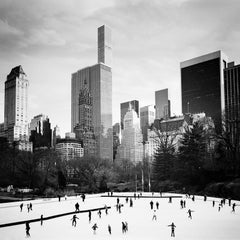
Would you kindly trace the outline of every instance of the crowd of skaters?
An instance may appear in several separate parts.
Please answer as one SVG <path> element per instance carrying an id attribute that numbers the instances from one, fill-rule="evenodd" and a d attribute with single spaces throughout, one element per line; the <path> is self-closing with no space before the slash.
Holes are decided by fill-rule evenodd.
<path id="1" fill-rule="evenodd" d="M 154 210 L 152 220 L 157 220 L 156 210 L 154 208 L 154 203 L 151 199 L 150 204 L 151 211 L 152 210 Z M 176 225 L 172 222 L 173 223 L 167 226 L 171 228 L 171 237 L 175 237 L 175 231 Z M 116 208 L 119 213 L 121 213 L 121 209 L 124 205 L 120 203 L 120 201 L 119 197 L 117 197 L 117 201 Z M 125 222 L 122 222 L 122 233 L 126 233 L 128 230 L 128 224 L 125 220 Z M 28 220 L 26 223 L 26 237 L 30 237 L 30 223 Z M 76 227 L 78 218 L 75 213 L 71 219 L 72 223 L 72 226 Z M 133 208 L 133 202 L 132 197 L 125 197 L 126 205 L 129 201 L 129 206 Z M 236 203 L 232 203 L 230 197 L 228 200 L 228 205 L 232 207 L 232 211 L 230 212 L 235 212 Z M 224 198 L 220 200 L 218 211 L 225 205 L 227 200 Z M 181 208 L 185 208 L 186 206 L 186 200 L 185 200 L 180 199 L 180 204 Z M 27 208 L 28 212 L 33 210 L 32 209 L 32 204 L 31 202 L 27 204 Z M 192 219 L 192 214 L 193 210 L 189 209 L 187 212 L 188 214 L 188 218 Z M 112 228 L 110 224 L 108 224 L 107 229 L 109 234 L 111 235 L 112 233 Z M 133 197 L 135 200 L 141 196 L 142 196 L 142 193 L 138 194 L 134 193 Z M 98 227 L 96 222 L 92 227 L 95 235 L 96 233 L 96 231 Z M 194 200 L 195 202 L 195 197 L 193 194 L 192 196 L 187 194 L 185 198 L 191 198 L 193 202 Z M 75 205 L 75 211 L 78 212 L 80 211 L 78 201 Z M 159 201 L 155 201 L 156 209 L 159 209 Z M 91 216 L 92 214 L 90 210 L 88 215 L 89 219 L 89 224 L 91 221 Z M 106 204 L 105 207 L 104 205 L 106 216 L 108 213 L 108 208 Z M 24 203 L 20 203 L 20 211 L 22 212 Z M 85 194 L 82 194 L 81 196 L 83 203 L 85 200 Z M 99 216 L 100 219 L 101 217 L 101 209 L 99 209 L 97 213 Z M 40 220 L 41 226 L 43 223 L 43 215 L 41 215 Z M 205 194 L 203 197 L 203 201 L 207 202 L 207 197 Z M 169 203 L 172 203 L 172 197 L 169 197 Z M 212 205 L 214 208 L 215 204 L 215 200 L 212 201 Z M 111 191 L 111 196 L 113 196 L 113 194 Z M 162 196 L 162 194 L 160 191 L 160 196 Z M 58 201 L 61 201 L 60 197 Z M 65 195 L 65 199 L 66 201 L 66 197 Z M 154 193 L 151 194 L 154 195 Z"/>

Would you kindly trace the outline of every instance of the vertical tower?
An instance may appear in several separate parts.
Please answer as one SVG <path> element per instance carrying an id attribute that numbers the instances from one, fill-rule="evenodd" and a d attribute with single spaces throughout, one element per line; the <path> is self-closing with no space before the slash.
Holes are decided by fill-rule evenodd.
<path id="1" fill-rule="evenodd" d="M 127 113 L 129 108 L 129 104 L 130 104 L 132 109 L 134 109 L 134 110 L 137 114 L 138 118 L 139 116 L 139 101 L 137 100 L 134 100 L 126 102 L 120 104 L 120 108 L 121 120 L 121 129 L 125 128 L 124 127 L 124 118 L 126 114 Z"/>
<path id="2" fill-rule="evenodd" d="M 170 116 L 170 100 L 168 100 L 168 89 L 161 89 L 163 90 L 156 91 L 155 94 L 155 103 L 156 119 L 168 119 Z"/>
<path id="3" fill-rule="evenodd" d="M 7 77 L 5 84 L 5 94 L 4 117 L 4 130 L 9 142 L 18 141 L 22 140 L 27 141 L 28 139 L 28 89 L 29 83 L 27 79 L 26 80 L 26 75 L 21 66 L 21 64 L 11 70 Z"/>
<path id="4" fill-rule="evenodd" d="M 216 128 L 219 129 L 221 125 L 222 114 L 224 110 L 225 103 L 223 71 L 228 61 L 226 56 L 220 51 L 216 51 L 202 56 L 191 59 L 180 63 L 181 73 L 181 82 L 182 104 L 182 114 L 189 113 L 198 113 L 205 112 L 207 117 L 212 117 L 215 123 Z"/>
<path id="5" fill-rule="evenodd" d="M 101 35 L 103 30 L 103 39 L 99 36 L 98 42 L 99 42 L 98 54 L 99 62 L 98 64 L 88 67 L 82 69 L 72 74 L 71 97 L 71 126 L 73 131 L 76 126 L 80 123 L 81 116 L 79 112 L 80 111 L 79 104 L 79 94 L 82 89 L 87 88 L 92 98 L 92 121 L 93 129 L 96 140 L 96 156 L 98 157 L 112 160 L 112 150 L 113 143 L 112 130 L 112 73 L 111 68 L 105 64 L 109 64 L 108 59 L 108 51 L 106 51 L 106 46 L 107 39 L 111 39 L 110 32 L 106 30 L 105 26 L 103 26 L 98 29 L 98 33 Z"/>
<path id="6" fill-rule="evenodd" d="M 103 63 L 109 66 L 112 66 L 112 46 L 111 33 L 111 29 L 104 25 L 98 28 L 98 63 Z"/>

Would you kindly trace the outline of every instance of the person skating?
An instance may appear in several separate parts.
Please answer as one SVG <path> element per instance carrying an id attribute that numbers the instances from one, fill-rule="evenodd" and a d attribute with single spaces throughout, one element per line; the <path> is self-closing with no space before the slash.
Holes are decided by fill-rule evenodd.
<path id="1" fill-rule="evenodd" d="M 108 231 L 111 236 L 111 227 L 108 223 Z"/>
<path id="2" fill-rule="evenodd" d="M 75 205 L 75 211 L 78 212 L 80 211 L 79 207 L 79 203 L 77 202 Z"/>
<path id="3" fill-rule="evenodd" d="M 108 209 L 107 205 L 103 206 L 105 207 L 105 214 L 108 215 Z"/>
<path id="4" fill-rule="evenodd" d="M 20 211 L 22 212 L 23 207 L 23 203 L 21 203 L 20 206 Z"/>
<path id="5" fill-rule="evenodd" d="M 26 237 L 30 237 L 30 231 L 29 233 L 30 229 L 30 225 L 29 222 L 26 222 Z"/>
<path id="6" fill-rule="evenodd" d="M 101 212 L 100 208 L 98 212 L 99 218 L 101 218 Z"/>
<path id="7" fill-rule="evenodd" d="M 187 213 L 188 213 L 188 218 L 192 219 L 192 214 L 191 213 L 195 211 L 189 209 Z"/>
<path id="8" fill-rule="evenodd" d="M 157 220 L 156 211 L 155 209 L 153 215 L 152 220 Z"/>
<path id="9" fill-rule="evenodd" d="M 30 202 L 29 207 L 32 212 L 32 203 L 31 204 Z"/>
<path id="10" fill-rule="evenodd" d="M 123 221 L 122 224 L 122 233 L 126 233 L 126 225 Z"/>
<path id="11" fill-rule="evenodd" d="M 130 207 L 133 207 L 133 201 L 134 200 L 130 199 Z"/>
<path id="12" fill-rule="evenodd" d="M 236 213 L 235 212 L 236 203 L 233 203 L 232 206 L 232 212 Z"/>
<path id="13" fill-rule="evenodd" d="M 41 227 L 43 224 L 43 215 L 41 215 L 40 219 Z"/>
<path id="14" fill-rule="evenodd" d="M 215 205 L 215 201 L 213 199 L 212 204 L 213 208 Z"/>
<path id="15" fill-rule="evenodd" d="M 173 223 L 167 226 L 170 227 L 171 227 L 171 237 L 175 237 L 175 229 L 176 227 L 174 223 L 172 222 Z"/>
<path id="16" fill-rule="evenodd" d="M 231 198 L 228 199 L 229 206 L 231 206 Z"/>
<path id="17" fill-rule="evenodd" d="M 76 219 L 80 219 L 75 215 L 74 214 L 72 220 L 71 218 L 72 222 L 72 226 L 76 227 L 76 222 L 77 224 Z"/>
<path id="18" fill-rule="evenodd" d="M 89 224 L 91 221 L 91 211 L 89 211 L 88 215 L 89 219 Z"/>
<path id="19" fill-rule="evenodd" d="M 96 223 L 92 226 L 92 227 L 94 234 L 96 234 L 96 230 L 98 227 Z"/>
<path id="20" fill-rule="evenodd" d="M 172 197 L 169 197 L 169 203 L 172 203 Z"/>
<path id="21" fill-rule="evenodd" d="M 150 203 L 151 211 L 153 208 L 153 201 L 151 199 Z"/>
<path id="22" fill-rule="evenodd" d="M 157 200 L 156 205 L 157 209 L 159 209 L 159 202 Z"/>

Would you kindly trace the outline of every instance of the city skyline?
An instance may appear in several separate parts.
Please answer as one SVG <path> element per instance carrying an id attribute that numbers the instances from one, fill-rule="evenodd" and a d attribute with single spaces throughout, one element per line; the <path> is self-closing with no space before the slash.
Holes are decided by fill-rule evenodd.
<path id="1" fill-rule="evenodd" d="M 59 125 L 62 136 L 71 130 L 71 73 L 87 66 L 97 63 L 97 55 L 96 28 L 104 24 L 111 28 L 113 37 L 113 124 L 120 121 L 120 103 L 135 99 L 139 100 L 140 107 L 154 104 L 154 92 L 160 89 L 168 88 L 171 101 L 172 114 L 181 115 L 180 62 L 215 51 L 221 50 L 228 56 L 230 61 L 240 62 L 238 54 L 240 48 L 237 44 L 240 38 L 240 33 L 237 24 L 239 18 L 237 8 L 239 4 L 235 1 L 168 1 L 159 3 L 155 1 L 139 1 L 133 0 L 122 3 L 115 1 L 82 1 L 78 4 L 76 0 L 71 2 L 55 1 L 39 1 L 31 5 L 28 1 L 0 1 L 0 50 L 1 54 L 0 63 L 0 122 L 4 122 L 4 83 L 9 70 L 16 66 L 21 65 L 26 72 L 29 83 L 29 106 L 28 123 L 36 115 L 42 113 L 49 116 L 52 126 Z"/>

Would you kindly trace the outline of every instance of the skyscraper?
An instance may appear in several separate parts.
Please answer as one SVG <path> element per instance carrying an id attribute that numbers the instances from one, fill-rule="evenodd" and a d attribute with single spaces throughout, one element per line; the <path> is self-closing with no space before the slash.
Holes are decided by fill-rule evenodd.
<path id="1" fill-rule="evenodd" d="M 60 128 L 56 125 L 53 130 L 52 139 L 52 145 L 55 150 L 56 144 L 58 139 L 61 139 L 60 130 Z"/>
<path id="2" fill-rule="evenodd" d="M 39 114 L 32 119 L 30 123 L 30 140 L 33 144 L 33 149 L 42 148 L 50 148 L 52 145 L 52 134 L 51 125 L 49 119 L 46 115 L 40 114 Z"/>
<path id="3" fill-rule="evenodd" d="M 182 104 L 182 113 L 196 113 L 205 112 L 207 117 L 210 116 L 214 121 L 218 130 L 221 124 L 221 116 L 224 110 L 224 90 L 223 69 L 226 68 L 227 61 L 227 57 L 220 51 L 216 51 L 202 56 L 191 59 L 180 63 L 181 73 L 181 82 Z"/>
<path id="4" fill-rule="evenodd" d="M 134 164 L 143 160 L 143 141 L 142 134 L 140 126 L 140 120 L 136 113 L 134 109 L 132 109 L 130 104 L 128 112 L 125 114 L 124 119 L 124 128 L 122 131 L 122 139 L 121 144 L 118 149 L 118 157 L 116 158 L 131 160 Z"/>
<path id="5" fill-rule="evenodd" d="M 155 118 L 155 110 L 153 105 L 149 105 L 140 108 L 140 124 L 142 131 L 143 137 L 143 141 L 147 141 L 148 139 L 148 130 L 152 123 L 153 125 Z"/>
<path id="6" fill-rule="evenodd" d="M 155 91 L 155 105 L 156 119 L 168 119 L 170 116 L 171 115 L 170 110 L 170 100 L 168 98 L 168 89 L 161 89 L 163 90 Z"/>
<path id="7" fill-rule="evenodd" d="M 121 120 L 121 129 L 125 128 L 124 127 L 124 118 L 127 112 L 128 112 L 129 106 L 130 104 L 131 106 L 131 108 L 134 109 L 134 110 L 137 114 L 138 118 L 139 116 L 139 101 L 137 100 L 134 100 L 126 102 L 120 104 L 120 108 Z"/>
<path id="8" fill-rule="evenodd" d="M 112 72 L 110 66 L 105 65 L 105 63 L 108 63 L 108 58 L 109 54 L 104 51 L 100 51 L 103 47 L 109 44 L 102 44 L 102 42 L 111 39 L 108 37 L 103 36 L 102 38 L 98 40 L 98 57 L 99 63 L 95 65 L 88 67 L 82 69 L 72 74 L 71 97 L 71 124 L 72 132 L 80 121 L 79 94 L 82 89 L 88 89 L 89 92 L 92 98 L 92 121 L 93 129 L 96 140 L 96 156 L 112 160 L 112 148 L 113 144 L 112 137 Z M 97 30 L 105 29 L 104 25 Z M 107 34 L 110 34 L 110 29 L 108 29 Z M 104 32 L 100 34 L 106 34 L 106 31 L 102 31 Z"/>
<path id="9" fill-rule="evenodd" d="M 7 77 L 5 84 L 5 94 L 4 117 L 4 129 L 5 135 L 10 143 L 17 142 L 21 141 L 22 142 L 16 145 L 22 150 L 31 151 L 32 147 L 28 140 L 29 139 L 28 132 L 28 89 L 29 83 L 27 79 L 26 80 L 26 75 L 21 66 L 21 64 L 11 70 Z"/>

